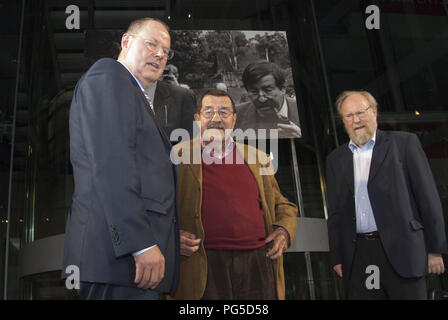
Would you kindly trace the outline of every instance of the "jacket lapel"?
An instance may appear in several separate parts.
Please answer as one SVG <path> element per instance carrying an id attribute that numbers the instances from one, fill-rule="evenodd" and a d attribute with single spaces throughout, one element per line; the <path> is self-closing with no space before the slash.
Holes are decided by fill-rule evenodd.
<path id="1" fill-rule="evenodd" d="M 167 135 L 164 130 L 160 127 L 157 121 L 156 122 L 154 111 L 153 113 L 150 105 L 144 94 L 140 88 L 139 87 L 137 91 L 138 91 L 145 105 L 145 109 L 153 121 L 155 125 L 158 130 L 167 149 L 167 150 L 171 150 L 171 143 Z"/>
<path id="2" fill-rule="evenodd" d="M 264 212 L 270 212 L 269 208 L 267 204 L 264 189 L 263 177 L 260 175 L 260 171 L 261 167 L 258 160 L 258 156 L 257 152 L 255 148 L 249 148 L 247 145 L 236 142 L 235 141 L 237 149 L 244 159 L 245 164 L 248 166 L 257 184 L 262 205 Z M 256 159 L 254 164 L 248 162 L 249 159 Z"/>
<path id="3" fill-rule="evenodd" d="M 369 176 L 369 182 L 373 179 L 381 166 L 384 160 L 390 145 L 389 140 L 386 135 L 383 131 L 377 129 L 377 133 L 375 145 L 373 151 L 370 169 Z"/>
<path id="4" fill-rule="evenodd" d="M 190 151 L 190 163 L 185 166 L 190 170 L 192 174 L 202 187 L 202 172 L 201 168 L 202 160 L 202 156 L 201 143 L 199 137 L 199 136 L 189 141 L 191 142 L 189 143 Z"/>
<path id="5" fill-rule="evenodd" d="M 161 136 L 166 148 L 169 153 L 171 149 L 171 143 L 169 139 L 169 138 L 165 132 L 158 124 L 155 118 L 155 114 L 152 110 L 150 105 L 139 85 L 136 80 L 130 72 L 130 71 L 126 69 L 126 67 L 119 62 L 117 62 L 118 64 L 122 66 L 123 70 L 127 75 L 130 79 L 134 85 L 137 92 L 140 96 L 144 104 L 144 108 L 145 110 L 153 121 Z"/>
<path id="6" fill-rule="evenodd" d="M 260 167 L 258 163 L 257 154 L 253 155 L 253 154 L 249 156 L 249 152 L 253 151 L 247 147 L 247 145 L 235 142 L 236 144 L 237 149 L 242 156 L 243 156 L 245 164 L 248 166 L 257 183 L 259 190 L 263 190 L 263 181 L 261 175 L 259 174 L 260 170 Z M 248 159 L 257 159 L 256 163 L 252 164 L 248 163 Z"/>
<path id="7" fill-rule="evenodd" d="M 154 106 L 156 115 L 161 114 L 165 112 L 165 110 L 162 110 L 164 106 L 165 104 L 166 106 L 166 100 L 170 98 L 169 91 L 169 89 L 163 81 L 158 81 L 157 84 L 154 97 Z"/>

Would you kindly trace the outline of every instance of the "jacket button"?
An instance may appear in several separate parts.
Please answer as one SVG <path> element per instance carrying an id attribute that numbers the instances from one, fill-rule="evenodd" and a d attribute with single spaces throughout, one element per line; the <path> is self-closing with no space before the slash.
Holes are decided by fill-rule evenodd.
<path id="1" fill-rule="evenodd" d="M 356 216 L 353 216 L 352 219 L 354 221 L 356 221 Z"/>
<path id="2" fill-rule="evenodd" d="M 356 239 L 354 237 L 352 240 L 353 243 L 356 243 Z"/>

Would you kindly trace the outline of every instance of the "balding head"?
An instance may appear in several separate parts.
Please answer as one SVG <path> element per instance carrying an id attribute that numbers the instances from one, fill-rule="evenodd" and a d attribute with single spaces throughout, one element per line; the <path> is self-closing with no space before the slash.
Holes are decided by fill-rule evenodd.
<path id="1" fill-rule="evenodd" d="M 144 88 L 151 86 L 162 74 L 166 65 L 168 56 L 166 53 L 170 51 L 170 37 L 168 27 L 162 22 L 158 20 L 150 18 L 145 18 L 134 21 L 130 24 L 128 31 L 123 36 L 121 42 L 122 49 L 118 58 L 119 61 L 126 65 L 131 72 L 140 82 Z"/>

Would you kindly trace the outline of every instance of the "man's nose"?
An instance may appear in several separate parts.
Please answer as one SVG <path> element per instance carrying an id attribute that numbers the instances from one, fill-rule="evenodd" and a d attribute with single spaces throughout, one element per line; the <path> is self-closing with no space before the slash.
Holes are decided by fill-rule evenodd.
<path id="1" fill-rule="evenodd" d="M 163 50 L 162 46 L 158 46 L 154 51 L 154 55 L 159 58 L 164 58 L 165 54 Z"/>
<path id="2" fill-rule="evenodd" d="M 221 122 L 221 118 L 218 111 L 215 111 L 213 117 L 212 116 L 211 121 L 217 122 Z"/>
<path id="3" fill-rule="evenodd" d="M 267 99 L 265 92 L 261 90 L 259 90 L 257 94 L 258 98 L 257 98 L 259 102 L 265 102 Z"/>
<path id="4" fill-rule="evenodd" d="M 361 121 L 361 117 L 355 114 L 353 114 L 353 122 L 357 123 Z"/>

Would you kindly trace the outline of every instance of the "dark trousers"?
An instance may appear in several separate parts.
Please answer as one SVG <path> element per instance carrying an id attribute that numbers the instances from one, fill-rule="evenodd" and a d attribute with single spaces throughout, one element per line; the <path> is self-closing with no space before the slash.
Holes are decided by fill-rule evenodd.
<path id="1" fill-rule="evenodd" d="M 160 300 L 160 295 L 158 292 L 151 290 L 145 290 L 134 287 L 117 286 L 115 285 L 98 283 L 80 282 L 80 289 L 77 291 L 81 298 L 87 300 Z"/>
<path id="2" fill-rule="evenodd" d="M 348 298 L 356 300 L 373 299 L 381 300 L 390 299 L 404 299 L 421 300 L 427 299 L 426 281 L 425 277 L 413 278 L 404 278 L 397 274 L 388 260 L 380 239 L 366 239 L 358 238 L 352 266 L 351 278 L 349 283 Z M 367 270 L 367 266 L 377 266 L 379 278 L 379 289 L 374 288 L 368 289 L 366 282 L 373 284 L 372 277 L 374 272 Z"/>
<path id="3" fill-rule="evenodd" d="M 274 276 L 272 262 L 266 255 L 267 247 L 264 246 L 260 248 L 251 250 L 220 250 L 206 249 L 208 270 L 207 275 L 207 282 L 204 294 L 202 300 L 273 300 L 277 299 L 275 279 Z"/>

